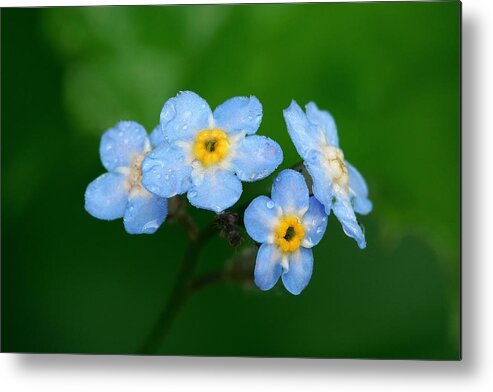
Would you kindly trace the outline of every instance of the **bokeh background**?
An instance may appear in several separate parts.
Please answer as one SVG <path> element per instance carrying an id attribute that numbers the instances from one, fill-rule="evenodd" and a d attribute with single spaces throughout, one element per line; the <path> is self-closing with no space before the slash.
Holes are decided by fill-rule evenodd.
<path id="1" fill-rule="evenodd" d="M 460 358 L 460 4 L 456 2 L 382 3 L 342 4 L 57 8 L 45 9 L 3 9 L 1 15 L 1 128 L 2 351 L 135 354 L 166 301 L 188 242 L 182 227 L 166 224 L 153 236 L 131 236 L 125 233 L 121 220 L 110 222 L 98 221 L 85 212 L 83 197 L 87 184 L 104 171 L 98 157 L 99 137 L 119 120 L 131 118 L 151 130 L 157 123 L 165 100 L 188 88 L 202 95 L 214 107 L 232 96 L 255 94 L 265 106 L 260 132 L 281 143 L 285 158 L 279 170 L 300 161 L 289 139 L 281 113 L 294 97 L 301 105 L 313 100 L 334 114 L 345 155 L 366 176 L 374 206 L 373 213 L 360 219 L 366 230 L 368 246 L 363 252 L 343 233 L 338 222 L 331 215 L 325 239 L 316 248 L 313 280 L 300 296 L 292 296 L 280 285 L 265 293 L 247 283 L 222 282 L 202 289 L 185 304 L 158 353 L 175 355 L 274 356 L 453 359 Z M 200 261 L 199 272 L 214 270 L 238 252 L 218 237 L 207 246 Z M 273 176 L 259 183 L 245 184 L 241 203 L 268 192 Z M 213 213 L 188 208 L 201 227 L 212 219 Z"/>

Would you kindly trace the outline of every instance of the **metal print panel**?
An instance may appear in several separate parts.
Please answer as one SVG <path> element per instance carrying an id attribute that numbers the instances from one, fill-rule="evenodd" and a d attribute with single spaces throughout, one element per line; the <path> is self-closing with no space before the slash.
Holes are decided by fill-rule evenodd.
<path id="1" fill-rule="evenodd" d="M 459 1 L 292 4 L 4 9 L 1 14 L 2 292 L 2 352 L 410 359 L 458 360 L 460 354 L 460 5 Z"/>

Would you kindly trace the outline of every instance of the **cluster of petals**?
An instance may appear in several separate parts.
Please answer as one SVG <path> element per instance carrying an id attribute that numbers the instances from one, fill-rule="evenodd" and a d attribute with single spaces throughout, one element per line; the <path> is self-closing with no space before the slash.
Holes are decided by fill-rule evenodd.
<path id="1" fill-rule="evenodd" d="M 154 233 L 167 216 L 167 198 L 186 193 L 190 203 L 196 207 L 220 213 L 234 205 L 242 195 L 242 182 L 253 182 L 267 177 L 279 166 L 283 159 L 282 151 L 278 143 L 267 137 L 256 134 L 262 120 L 262 106 L 256 97 L 235 97 L 228 100 L 212 111 L 205 100 L 193 92 L 185 91 L 166 101 L 160 116 L 160 123 L 149 137 L 142 126 L 134 122 L 121 122 L 103 134 L 100 147 L 101 161 L 108 172 L 99 177 L 88 186 L 85 196 L 85 206 L 87 211 L 96 218 L 107 220 L 123 218 L 126 231 L 131 234 Z"/>
<path id="2" fill-rule="evenodd" d="M 242 182 L 252 182 L 266 178 L 276 170 L 283 160 L 283 153 L 279 144 L 267 136 L 257 135 L 262 119 L 262 105 L 256 97 L 234 97 L 221 104 L 213 111 L 203 98 L 191 91 L 184 91 L 166 102 L 161 112 L 159 125 L 149 135 L 139 123 L 124 120 L 103 134 L 100 145 L 100 157 L 106 172 L 90 183 L 85 192 L 85 209 L 94 217 L 104 220 L 123 219 L 124 227 L 129 234 L 153 234 L 166 219 L 168 212 L 168 198 L 185 193 L 191 205 L 220 214 L 231 207 L 239 200 L 243 190 Z M 326 230 L 328 216 L 333 211 L 347 236 L 353 238 L 361 249 L 366 247 L 365 236 L 355 214 L 368 214 L 372 208 L 365 179 L 345 158 L 340 146 L 335 121 L 329 113 L 320 109 L 311 101 L 304 111 L 293 101 L 283 112 L 288 132 L 312 180 L 312 197 L 302 174 L 290 169 L 281 171 L 273 182 L 270 198 L 266 196 L 256 197 L 245 210 L 244 225 L 250 237 L 259 244 L 253 280 L 261 290 L 269 290 L 281 279 L 286 289 L 292 294 L 299 295 L 309 283 L 313 270 L 313 247 L 320 242 Z"/>

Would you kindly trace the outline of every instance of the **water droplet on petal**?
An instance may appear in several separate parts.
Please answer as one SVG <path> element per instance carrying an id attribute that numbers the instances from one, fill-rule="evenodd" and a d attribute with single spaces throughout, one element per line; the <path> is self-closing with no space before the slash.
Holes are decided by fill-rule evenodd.
<path id="1" fill-rule="evenodd" d="M 197 196 L 197 192 L 195 191 L 190 191 L 188 194 L 189 197 L 191 198 L 195 198 Z"/>
<path id="2" fill-rule="evenodd" d="M 272 201 L 268 201 L 266 204 L 267 208 L 272 209 L 274 206 L 274 202 Z"/>
<path id="3" fill-rule="evenodd" d="M 151 221 L 145 224 L 142 229 L 145 232 L 149 230 L 154 230 L 158 228 L 159 226 L 159 224 L 157 220 L 151 220 Z"/>

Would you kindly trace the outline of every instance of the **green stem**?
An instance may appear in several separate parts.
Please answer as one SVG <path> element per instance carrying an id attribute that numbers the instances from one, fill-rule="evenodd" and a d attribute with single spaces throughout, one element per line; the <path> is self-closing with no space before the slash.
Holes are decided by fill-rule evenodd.
<path id="1" fill-rule="evenodd" d="M 170 200 L 171 218 L 183 226 L 191 241 L 184 256 L 173 288 L 166 305 L 163 309 L 158 319 L 138 352 L 142 354 L 154 354 L 164 341 L 171 327 L 173 321 L 182 306 L 191 294 L 209 285 L 225 279 L 229 276 L 230 272 L 222 270 L 212 272 L 194 280 L 193 274 L 203 248 L 211 237 L 215 234 L 215 227 L 214 223 L 209 226 L 204 230 L 199 232 L 198 228 L 193 220 L 188 214 L 184 206 L 182 197 L 175 197 Z M 237 213 L 242 217 L 249 203 L 246 203 L 231 210 Z M 302 172 L 304 169 L 303 163 L 300 162 L 292 166 L 292 169 Z M 240 271 L 240 275 L 244 275 L 245 271 Z M 251 275 L 251 270 L 247 272 Z"/>
<path id="2" fill-rule="evenodd" d="M 190 282 L 190 292 L 193 293 L 202 290 L 202 289 L 218 282 L 220 282 L 227 278 L 227 272 L 223 267 L 222 269 L 216 270 L 205 274 L 197 278 Z"/>
<path id="3" fill-rule="evenodd" d="M 190 240 L 194 241 L 197 239 L 199 232 L 198 228 L 195 222 L 191 216 L 187 213 L 184 197 L 180 194 L 169 199 L 169 209 L 168 220 L 179 224 L 183 227 L 188 236 Z"/>
<path id="4" fill-rule="evenodd" d="M 168 300 L 167 304 L 163 309 L 154 326 L 147 337 L 144 343 L 138 351 L 142 354 L 154 354 L 163 342 L 170 329 L 173 320 L 180 309 L 190 294 L 189 286 L 193 276 L 194 271 L 199 259 L 200 253 L 210 238 L 215 234 L 214 225 L 211 225 L 197 235 L 196 239 L 191 241 L 183 258 L 175 283 Z"/>

